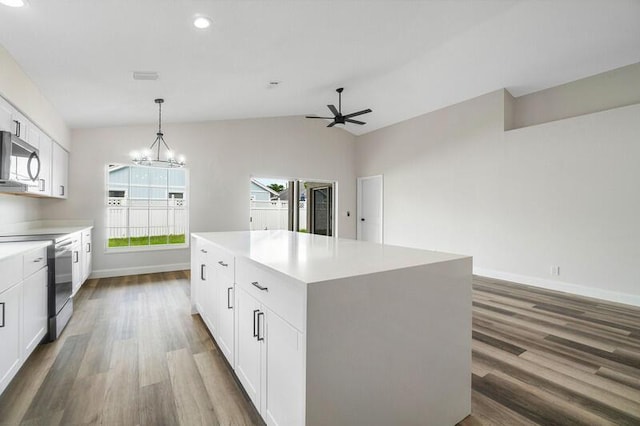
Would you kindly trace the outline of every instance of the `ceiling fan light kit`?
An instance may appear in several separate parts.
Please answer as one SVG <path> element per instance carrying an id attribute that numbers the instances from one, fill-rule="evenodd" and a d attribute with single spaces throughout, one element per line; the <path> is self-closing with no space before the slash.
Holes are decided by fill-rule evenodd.
<path id="1" fill-rule="evenodd" d="M 334 116 L 330 117 L 306 116 L 306 118 L 315 119 L 327 119 L 334 120 L 326 127 L 332 127 L 338 124 L 343 124 L 350 123 L 359 125 L 363 125 L 367 123 L 357 120 L 355 120 L 352 118 L 358 116 L 372 112 L 372 109 L 367 109 L 356 112 L 343 115 L 341 111 L 341 95 L 344 89 L 345 88 L 339 88 L 335 90 L 337 91 L 339 98 L 339 104 L 337 109 L 334 105 L 326 105 Z"/>

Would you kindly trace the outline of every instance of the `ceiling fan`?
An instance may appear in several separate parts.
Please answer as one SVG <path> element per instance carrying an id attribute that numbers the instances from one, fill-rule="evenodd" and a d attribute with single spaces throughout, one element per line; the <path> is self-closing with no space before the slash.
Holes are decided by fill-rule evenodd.
<path id="1" fill-rule="evenodd" d="M 360 121 L 352 119 L 354 117 L 372 112 L 371 108 L 352 113 L 344 115 L 341 112 L 341 94 L 344 89 L 339 87 L 336 91 L 339 96 L 339 107 L 337 108 L 333 105 L 327 105 L 327 106 L 335 117 L 326 117 L 310 116 L 306 116 L 306 118 L 317 119 L 330 119 L 334 120 L 326 127 L 332 127 L 337 124 L 353 123 L 354 124 L 363 125 L 367 123 Z"/>

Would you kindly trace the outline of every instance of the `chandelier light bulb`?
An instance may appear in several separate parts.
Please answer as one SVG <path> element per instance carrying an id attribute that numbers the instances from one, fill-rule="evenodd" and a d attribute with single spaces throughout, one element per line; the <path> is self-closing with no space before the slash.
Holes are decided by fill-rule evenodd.
<path id="1" fill-rule="evenodd" d="M 171 150 L 168 150 L 167 153 L 167 158 L 169 159 L 173 159 L 174 154 L 173 153 Z"/>

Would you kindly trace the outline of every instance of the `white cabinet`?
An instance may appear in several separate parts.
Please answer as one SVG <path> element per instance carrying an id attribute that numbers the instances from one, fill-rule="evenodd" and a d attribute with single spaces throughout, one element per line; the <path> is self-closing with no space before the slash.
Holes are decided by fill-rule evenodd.
<path id="1" fill-rule="evenodd" d="M 69 155 L 67 151 L 63 149 L 60 145 L 54 142 L 52 146 L 52 166 L 51 170 L 52 176 L 52 189 L 51 196 L 59 198 L 67 198 L 68 194 L 68 162 Z"/>
<path id="2" fill-rule="evenodd" d="M 220 349 L 232 367 L 234 364 L 234 347 L 235 331 L 234 319 L 235 315 L 234 288 L 234 275 L 235 261 L 233 256 L 216 246 L 200 240 L 193 240 L 192 245 L 192 259 L 196 259 L 192 264 L 192 277 L 195 309 L 200 315 L 214 337 Z"/>
<path id="3" fill-rule="evenodd" d="M 2 393 L 21 366 L 47 333 L 47 293 L 48 271 L 46 259 L 46 248 L 40 247 L 22 254 L 18 254 L 0 261 L 0 394 Z"/>
<path id="4" fill-rule="evenodd" d="M 447 425 L 457 424 L 471 411 L 471 281 L 472 261 L 469 257 L 318 236 L 282 231 L 192 233 L 192 241 L 216 254 L 204 263 L 211 265 L 226 261 L 217 257 L 226 253 L 234 258 L 234 312 L 235 375 L 267 425 L 356 425 L 383 426 L 397 423 Z M 219 300 L 217 332 L 212 335 L 224 353 L 224 300 Z M 220 278 L 219 295 L 225 297 L 224 288 L 232 281 Z M 192 290 L 197 291 L 198 280 L 193 279 Z M 425 369 L 426 364 L 440 367 Z M 195 279 L 197 265 L 193 265 Z M 225 274 L 218 268 L 218 276 Z"/>
<path id="5" fill-rule="evenodd" d="M 238 285 L 236 298 L 237 330 L 236 375 L 254 404 L 268 425 L 300 425 L 304 423 L 303 334 L 272 311 Z"/>
<path id="6" fill-rule="evenodd" d="M 0 131 L 8 131 L 12 133 L 14 132 L 14 127 L 12 117 L 14 109 L 7 101 L 0 97 Z"/>
<path id="7" fill-rule="evenodd" d="M 89 229 L 82 231 L 81 242 L 82 242 L 81 249 L 81 254 L 82 276 L 81 282 L 83 285 L 90 275 L 92 271 L 92 231 L 89 227 Z"/>
<path id="8" fill-rule="evenodd" d="M 82 284 L 82 276 L 83 274 L 81 260 L 81 233 L 77 233 L 72 235 L 72 278 L 72 295 L 76 294 Z"/>
<path id="9" fill-rule="evenodd" d="M 0 351 L 0 393 L 4 390 L 20 367 L 21 356 L 20 339 L 20 323 L 22 304 L 22 284 L 17 284 L 1 293 L 0 294 L 0 342 L 2 342 L 2 348 Z"/>
<path id="10" fill-rule="evenodd" d="M 219 270 L 222 268 L 230 268 L 231 264 L 225 264 L 228 266 L 223 266 L 217 263 L 218 272 L 216 276 L 217 280 L 218 299 L 218 306 L 217 310 L 218 316 L 218 322 L 217 326 L 218 335 L 216 340 L 220 348 L 230 365 L 234 366 L 234 333 L 235 329 L 234 324 L 234 291 L 235 293 L 233 272 L 229 275 Z"/>
<path id="11" fill-rule="evenodd" d="M 46 334 L 47 330 L 47 282 L 48 268 L 44 267 L 24 280 L 23 284 L 24 318 L 23 325 L 22 354 L 25 358 L 32 352 Z"/>
<path id="12" fill-rule="evenodd" d="M 267 309 L 265 315 L 265 335 L 264 346 L 266 350 L 265 358 L 266 368 L 263 377 L 266 387 L 263 415 L 268 425 L 304 425 L 304 396 L 303 355 L 304 335 L 272 311 Z"/>
<path id="13" fill-rule="evenodd" d="M 236 322 L 237 326 L 236 341 L 236 359 L 235 372 L 242 385 L 257 409 L 261 412 L 261 398 L 263 346 L 261 342 L 264 337 L 264 313 L 261 304 L 244 290 L 238 287 L 236 294 Z"/>
<path id="14" fill-rule="evenodd" d="M 52 150 L 52 141 L 48 136 L 41 132 L 39 134 L 39 147 L 40 169 L 40 173 L 38 179 L 37 194 L 43 196 L 51 196 L 52 187 L 51 180 Z"/>

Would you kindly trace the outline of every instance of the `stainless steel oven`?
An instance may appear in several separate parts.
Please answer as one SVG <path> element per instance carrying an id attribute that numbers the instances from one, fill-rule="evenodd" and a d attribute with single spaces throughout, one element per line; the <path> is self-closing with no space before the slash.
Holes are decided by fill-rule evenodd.
<path id="1" fill-rule="evenodd" d="M 0 242 L 33 241 L 43 241 L 48 240 L 52 242 L 47 248 L 48 282 L 48 322 L 49 328 L 48 341 L 55 341 L 69 321 L 73 313 L 73 305 L 72 290 L 74 257 L 76 258 L 79 243 L 77 237 L 73 238 L 67 234 L 65 235 L 22 235 L 0 236 Z"/>

